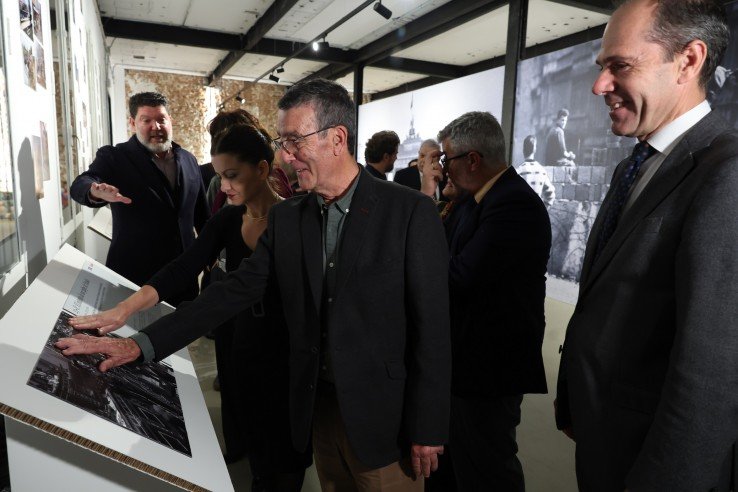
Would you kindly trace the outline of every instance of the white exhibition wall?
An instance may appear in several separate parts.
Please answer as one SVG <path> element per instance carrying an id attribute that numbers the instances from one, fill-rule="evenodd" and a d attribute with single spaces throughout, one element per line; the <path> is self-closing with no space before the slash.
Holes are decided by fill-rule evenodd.
<path id="1" fill-rule="evenodd" d="M 504 81 L 504 66 L 388 98 L 365 104 L 359 106 L 358 137 L 358 161 L 364 164 L 364 152 L 367 140 L 376 132 L 384 130 L 393 130 L 400 136 L 401 146 L 395 167 L 395 171 L 405 167 L 411 158 L 417 157 L 417 149 L 421 141 L 430 138 L 436 138 L 438 132 L 447 124 L 457 117 L 469 111 L 488 111 L 500 120 L 502 111 L 502 96 Z"/>
<path id="2" fill-rule="evenodd" d="M 70 200 L 65 190 L 66 178 L 61 176 L 56 111 L 54 62 L 59 53 L 57 31 L 51 31 L 50 0 L 0 0 L 4 20 L 2 34 L 5 87 L 0 88 L 0 98 L 6 90 L 10 132 L 9 141 L 3 135 L 3 145 L 10 149 L 14 194 L 12 206 L 16 214 L 21 258 L 12 268 L 0 271 L 2 295 L 39 273 L 64 242 L 69 240 L 82 219 L 82 215 L 63 223 L 63 210 Z M 92 140 L 92 128 L 99 135 L 106 135 L 106 54 L 103 33 L 95 0 L 56 0 L 56 9 L 63 8 L 72 12 L 70 23 L 70 37 L 75 41 L 67 47 L 81 82 L 71 87 L 70 92 L 75 107 L 69 134 L 77 150 L 77 170 L 84 161 L 88 166 L 93 147 L 102 142 Z M 62 166 L 66 166 L 66 155 L 61 155 Z"/>

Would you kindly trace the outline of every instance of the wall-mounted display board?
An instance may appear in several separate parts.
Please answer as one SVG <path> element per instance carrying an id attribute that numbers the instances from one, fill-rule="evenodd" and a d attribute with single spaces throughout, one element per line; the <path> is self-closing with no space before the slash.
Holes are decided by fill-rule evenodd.
<path id="1" fill-rule="evenodd" d="M 611 122 L 603 98 L 592 94 L 591 88 L 598 74 L 595 59 L 601 45 L 600 39 L 522 61 L 518 66 L 513 153 L 513 163 L 518 169 L 525 159 L 523 148 L 526 137 L 535 135 L 537 142 L 535 159 L 542 167 L 553 186 L 555 195 L 548 208 L 552 226 L 552 247 L 548 270 L 549 275 L 547 293 L 554 298 L 574 304 L 578 294 L 578 285 L 587 239 L 617 164 L 632 151 L 636 139 L 615 136 L 610 130 Z M 738 44 L 730 43 L 721 63 L 707 88 L 707 97 L 713 109 L 738 129 Z M 732 39 L 738 37 L 738 1 L 726 6 Z M 562 110 L 569 115 L 562 121 Z"/>
<path id="2" fill-rule="evenodd" d="M 469 111 L 488 111 L 500 121 L 502 108 L 502 92 L 504 81 L 504 66 L 410 92 L 368 103 L 359 106 L 358 138 L 358 161 L 364 164 L 364 152 L 367 140 L 375 133 L 384 130 L 391 130 L 397 133 L 401 142 L 394 170 L 395 172 L 406 167 L 411 160 L 417 158 L 418 151 L 423 140 L 436 137 L 438 132 L 455 118 Z"/>
<path id="3" fill-rule="evenodd" d="M 233 490 L 199 385 L 187 352 L 183 350 L 159 363 L 144 364 L 114 369 L 105 375 L 97 371 L 100 356 L 65 357 L 53 345 L 58 338 L 73 333 L 67 322 L 70 316 L 93 313 L 114 306 L 136 289 L 135 285 L 66 244 L 0 322 L 0 359 L 8 370 L 0 382 L 0 410 L 5 416 L 144 473 L 188 490 Z M 126 337 L 172 309 L 166 306 L 158 305 L 131 320 L 114 334 Z M 22 483 L 41 464 L 19 462 L 10 451 L 11 486 L 16 489 L 16 479 Z M 90 490 L 84 478 L 89 471 L 82 470 L 63 476 L 68 489 Z M 59 461 L 50 448 L 48 460 Z"/>
<path id="4" fill-rule="evenodd" d="M 601 45 L 600 39 L 522 61 L 518 66 L 518 82 L 516 97 L 514 139 L 512 153 L 514 166 L 519 169 L 524 160 L 523 143 L 527 136 L 536 136 L 537 144 L 534 158 L 542 166 L 554 188 L 555 198 L 549 201 L 548 210 L 552 227 L 552 248 L 548 268 L 547 295 L 565 302 L 575 303 L 587 238 L 610 182 L 614 167 L 632 151 L 635 140 L 616 136 L 610 130 L 611 121 L 602 98 L 592 94 L 591 88 L 599 71 L 594 62 Z"/>

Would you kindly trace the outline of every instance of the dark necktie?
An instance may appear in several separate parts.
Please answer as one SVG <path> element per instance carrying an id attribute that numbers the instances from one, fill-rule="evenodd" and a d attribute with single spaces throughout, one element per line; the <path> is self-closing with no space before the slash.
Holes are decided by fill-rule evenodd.
<path id="1" fill-rule="evenodd" d="M 615 186 L 614 192 L 599 233 L 595 256 L 595 260 L 599 256 L 616 229 L 621 213 L 629 195 L 630 190 L 637 176 L 642 164 L 656 152 L 647 142 L 640 142 L 635 147 L 629 159 L 625 172 Z"/>

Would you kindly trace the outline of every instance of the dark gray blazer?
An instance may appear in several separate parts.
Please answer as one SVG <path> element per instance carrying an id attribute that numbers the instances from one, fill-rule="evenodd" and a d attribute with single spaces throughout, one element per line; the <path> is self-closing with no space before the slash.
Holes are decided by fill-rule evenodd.
<path id="1" fill-rule="evenodd" d="M 429 445 L 447 443 L 450 399 L 451 360 L 448 297 L 448 254 L 442 225 L 433 201 L 424 195 L 392 183 L 374 179 L 363 168 L 344 224 L 337 265 L 336 295 L 324 310 L 321 216 L 316 196 L 312 193 L 284 201 L 271 208 L 267 228 L 253 254 L 223 280 L 210 286 L 196 299 L 143 330 L 152 342 L 157 359 L 164 358 L 268 295 L 282 305 L 289 333 L 290 355 L 290 417 L 295 448 L 305 450 L 311 433 L 321 342 L 321 322 L 328 325 L 329 351 L 334 371 L 336 393 L 348 438 L 359 460 L 372 469 L 397 461 L 412 443 Z"/>
<path id="2" fill-rule="evenodd" d="M 598 215 L 588 241 L 576 310 L 569 323 L 558 380 L 558 428 L 572 426 L 577 442 L 576 458 L 579 487 L 584 491 L 641 491 L 706 492 L 717 485 L 721 466 L 738 434 L 738 218 L 738 134 L 712 112 L 686 133 L 638 198 L 622 217 L 617 229 L 597 260 L 592 261 L 603 214 Z M 624 161 L 615 171 L 613 182 L 619 179 L 625 168 Z M 603 211 L 612 198 L 612 187 L 603 204 Z"/>

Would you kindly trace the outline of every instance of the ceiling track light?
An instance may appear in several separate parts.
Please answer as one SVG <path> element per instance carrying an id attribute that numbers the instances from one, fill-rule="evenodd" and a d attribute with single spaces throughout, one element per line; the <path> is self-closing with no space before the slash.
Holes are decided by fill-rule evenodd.
<path id="1" fill-rule="evenodd" d="M 245 104 L 246 100 L 242 95 L 240 92 L 235 96 L 235 100 L 241 104 Z"/>
<path id="2" fill-rule="evenodd" d="M 380 15 L 386 19 L 388 20 L 390 19 L 392 15 L 392 11 L 390 9 L 383 5 L 381 0 L 378 1 L 378 2 L 373 5 L 373 9 Z"/>
<path id="3" fill-rule="evenodd" d="M 318 42 L 319 41 L 313 41 L 312 46 L 313 50 L 317 52 L 321 50 L 326 50 L 331 47 L 330 46 L 329 42 L 326 41 L 325 36 L 322 41 Z"/>
<path id="4" fill-rule="evenodd" d="M 280 73 L 278 74 L 284 73 L 285 69 L 284 66 L 281 66 L 276 69 L 276 73 Z"/>
<path id="5" fill-rule="evenodd" d="M 277 77 L 274 73 L 271 73 L 268 77 L 270 80 L 276 83 L 278 83 L 280 79 L 279 79 L 278 75 Z"/>

